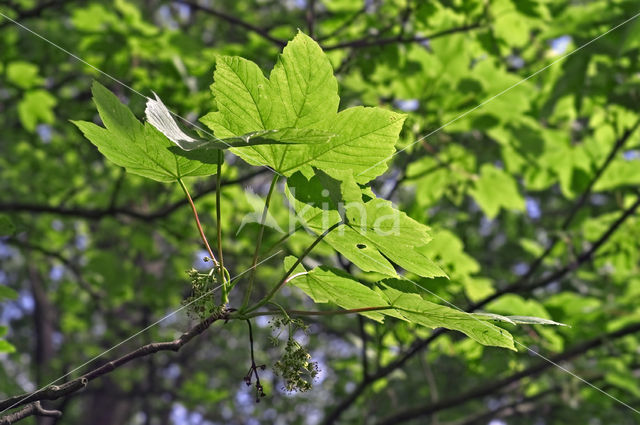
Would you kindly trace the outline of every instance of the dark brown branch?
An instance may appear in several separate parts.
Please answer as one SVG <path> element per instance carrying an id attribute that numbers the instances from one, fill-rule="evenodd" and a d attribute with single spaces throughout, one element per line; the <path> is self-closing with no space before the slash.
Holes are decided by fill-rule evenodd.
<path id="1" fill-rule="evenodd" d="M 181 335 L 178 339 L 168 342 L 159 342 L 147 344 L 112 361 L 106 363 L 96 368 L 84 375 L 78 378 L 61 385 L 52 385 L 42 390 L 11 397 L 0 402 L 0 410 L 18 407 L 35 401 L 46 400 L 55 400 L 69 395 L 85 387 L 91 381 L 99 377 L 107 374 L 133 360 L 140 358 L 162 351 L 179 351 L 181 347 L 206 330 L 213 323 L 218 320 L 228 318 L 228 312 L 222 312 L 210 316 Z M 0 425 L 5 417 L 0 418 Z"/>
<path id="2" fill-rule="evenodd" d="M 525 285 L 554 247 L 558 240 L 554 238 L 543 254 L 534 260 L 527 273 L 515 282 L 492 295 L 468 307 L 465 311 L 472 312 L 505 294 L 515 292 L 526 292 L 536 288 L 544 286 L 564 276 L 585 262 L 591 259 L 595 252 L 608 240 L 621 224 L 633 214 L 638 207 L 640 198 L 616 220 L 587 251 L 582 254 L 572 263 L 554 272 L 539 281 Z M 395 370 L 404 366 L 407 361 L 419 352 L 427 347 L 436 339 L 448 331 L 441 328 L 434 331 L 430 337 L 415 342 L 410 349 L 395 360 L 360 383 L 328 416 L 328 420 L 335 420 L 355 402 L 371 384 L 386 376 Z M 631 128 L 627 129 L 615 143 L 606 159 L 596 172 L 585 191 L 580 197 L 560 227 L 566 231 L 577 213 L 584 205 L 596 183 L 623 146 L 624 146 L 640 124 L 640 119 Z M 326 420 L 325 423 L 333 423 Z"/>
<path id="3" fill-rule="evenodd" d="M 578 256 L 575 261 L 557 270 L 546 277 L 525 287 L 518 282 L 508 286 L 492 295 L 466 309 L 467 312 L 471 312 L 508 293 L 517 292 L 526 292 L 546 285 L 564 276 L 592 258 L 594 254 L 637 209 L 640 205 L 640 196 L 636 200 L 600 237 L 590 248 Z M 338 405 L 327 417 L 323 424 L 329 424 L 334 423 L 364 392 L 371 385 L 378 380 L 383 378 L 392 372 L 404 366 L 407 361 L 419 352 L 427 347 L 435 340 L 448 331 L 440 327 L 427 338 L 414 342 L 409 350 L 390 363 L 359 383 L 354 390 L 344 399 Z"/>
<path id="4" fill-rule="evenodd" d="M 528 284 L 523 284 L 519 281 L 505 287 L 477 303 L 471 305 L 467 311 L 471 311 L 476 310 L 505 294 L 512 293 L 516 293 L 529 292 L 533 290 L 547 285 L 563 277 L 583 264 L 589 261 L 600 247 L 606 242 L 627 219 L 633 215 L 640 205 L 640 196 L 638 196 L 634 203 L 622 213 L 598 239 L 593 243 L 589 249 L 581 253 L 575 260 L 538 281 Z"/>
<path id="5" fill-rule="evenodd" d="M 196 1 L 186 0 L 176 0 L 176 3 L 187 5 L 195 9 L 224 20 L 232 25 L 240 27 L 257 34 L 273 44 L 281 48 L 286 45 L 286 41 L 275 37 L 269 34 L 269 32 L 250 23 L 221 11 L 198 3 Z"/>
<path id="6" fill-rule="evenodd" d="M 315 0 L 307 0 L 307 9 L 305 15 L 307 26 L 307 32 L 310 38 L 315 38 L 315 23 L 316 19 L 315 8 Z"/>
<path id="7" fill-rule="evenodd" d="M 365 37 L 360 39 L 348 41 L 322 47 L 325 51 L 348 48 L 365 48 L 379 46 L 383 46 L 389 44 L 400 44 L 419 43 L 424 42 L 448 35 L 456 33 L 464 32 L 479 28 L 483 25 L 479 23 L 476 23 L 468 25 L 460 26 L 437 32 L 427 36 L 404 36 L 401 34 L 393 37 L 377 38 L 373 38 Z"/>
<path id="8" fill-rule="evenodd" d="M 42 407 L 39 401 L 30 404 L 18 411 L 0 418 L 0 425 L 9 425 L 31 416 L 52 417 L 56 418 L 61 416 L 63 414 L 57 410 L 47 410 Z"/>
<path id="9" fill-rule="evenodd" d="M 559 391 L 561 387 L 553 387 L 549 389 L 529 397 L 522 398 L 511 403 L 473 415 L 451 425 L 476 425 L 489 423 L 493 419 L 499 416 L 502 418 L 520 413 L 523 405 L 530 405 L 533 409 L 535 406 L 534 402 Z"/>
<path id="10" fill-rule="evenodd" d="M 9 238 L 7 242 L 15 245 L 15 246 L 39 252 L 45 256 L 53 258 L 59 261 L 68 269 L 72 272 L 81 287 L 88 292 L 95 301 L 99 301 L 107 296 L 106 292 L 100 289 L 95 287 L 85 280 L 77 265 L 72 262 L 57 251 L 53 251 L 31 243 L 14 238 Z"/>
<path id="11" fill-rule="evenodd" d="M 0 211 L 5 212 L 17 212 L 48 213 L 62 216 L 66 216 L 97 220 L 107 217 L 120 215 L 147 221 L 159 219 L 166 217 L 182 207 L 188 205 L 188 199 L 182 199 L 167 206 L 151 212 L 142 212 L 127 208 L 111 206 L 106 208 L 94 208 L 72 207 L 54 206 L 30 203 L 12 202 L 0 203 Z M 233 185 L 242 183 L 269 171 L 268 169 L 263 168 L 254 172 L 232 180 L 221 182 L 221 186 Z M 195 201 L 210 193 L 216 192 L 215 182 L 198 191 L 193 197 L 194 202 Z"/>
<path id="12" fill-rule="evenodd" d="M 337 36 L 352 25 L 359 17 L 366 13 L 367 9 L 365 5 L 356 12 L 354 13 L 348 18 L 338 27 L 330 33 L 322 36 L 317 37 L 317 41 L 320 42 Z"/>
<path id="13" fill-rule="evenodd" d="M 473 400 L 482 398 L 499 390 L 509 385 L 520 381 L 525 378 L 536 375 L 555 365 L 550 362 L 559 363 L 574 358 L 602 345 L 607 342 L 640 332 L 640 323 L 636 323 L 613 332 L 606 333 L 571 348 L 550 358 L 551 362 L 544 361 L 511 375 L 472 389 L 457 396 L 446 399 L 439 402 L 420 407 L 412 408 L 390 416 L 382 420 L 379 425 L 387 425 L 396 424 L 420 417 L 430 415 L 434 413 L 456 407 Z"/>
<path id="14" fill-rule="evenodd" d="M 561 232 L 567 231 L 580 209 L 582 209 L 591 194 L 594 187 L 610 164 L 638 127 L 640 123 L 639 119 L 632 127 L 624 131 L 621 137 L 617 139 L 605 160 L 597 170 L 584 192 L 583 192 L 562 223 L 560 227 Z M 557 235 L 552 238 L 544 252 L 533 261 L 524 275 L 515 283 L 511 286 L 520 286 L 525 284 L 535 273 L 560 240 L 560 236 Z"/>

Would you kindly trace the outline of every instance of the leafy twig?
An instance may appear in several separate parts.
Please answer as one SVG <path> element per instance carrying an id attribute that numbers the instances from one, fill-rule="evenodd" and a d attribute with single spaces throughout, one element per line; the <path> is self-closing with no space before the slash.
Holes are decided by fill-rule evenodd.
<path id="1" fill-rule="evenodd" d="M 217 237 L 217 243 L 219 263 L 218 271 L 219 271 L 220 282 L 223 286 L 222 297 L 222 304 L 225 305 L 228 300 L 228 288 L 225 275 L 223 254 L 222 247 L 222 234 L 221 211 L 221 187 L 222 169 L 223 159 L 224 159 L 222 150 L 218 150 L 218 163 L 216 179 L 216 215 Z"/>
<path id="2" fill-rule="evenodd" d="M 220 267 L 213 252 L 204 233 L 202 226 L 200 222 L 196 207 L 190 195 L 186 186 L 182 180 L 179 179 L 177 180 L 184 192 L 188 200 L 192 210 L 196 223 L 199 232 L 202 240 L 213 262 L 215 267 Z"/>
<path id="3" fill-rule="evenodd" d="M 272 316 L 276 315 L 297 316 L 325 316 L 344 315 L 392 309 L 392 306 L 374 306 L 370 307 L 364 307 L 351 309 L 341 310 L 312 311 L 306 310 L 274 310 L 249 313 L 251 314 L 242 315 L 243 318 L 251 318 L 261 316 Z"/>
<path id="4" fill-rule="evenodd" d="M 279 174 L 275 174 L 271 182 L 263 210 L 260 222 L 260 228 L 252 262 L 252 267 L 248 287 L 245 293 L 241 310 L 244 310 L 248 305 L 253 289 L 256 271 L 256 265 L 257 263 L 265 228 L 265 223 L 271 199 L 279 177 Z"/>
<path id="5" fill-rule="evenodd" d="M 287 283 L 289 278 L 293 272 L 313 249 L 318 244 L 333 230 L 344 223 L 340 221 L 331 226 L 320 235 L 314 241 L 299 257 L 296 261 L 285 273 L 277 285 L 269 292 L 265 298 L 264 298 L 254 306 L 248 309 L 247 312 L 252 312 L 268 303 L 283 286 Z"/>

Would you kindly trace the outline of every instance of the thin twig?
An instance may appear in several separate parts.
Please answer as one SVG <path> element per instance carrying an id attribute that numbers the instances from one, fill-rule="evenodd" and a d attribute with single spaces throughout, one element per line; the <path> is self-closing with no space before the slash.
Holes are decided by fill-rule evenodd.
<path id="1" fill-rule="evenodd" d="M 92 220 L 99 220 L 105 217 L 122 215 L 147 222 L 167 217 L 189 203 L 187 199 L 182 199 L 169 205 L 147 213 L 124 207 L 98 208 L 71 207 L 44 205 L 40 204 L 16 202 L 0 202 L 0 211 L 10 212 L 48 213 L 57 215 L 82 218 Z M 262 175 L 270 170 L 263 168 L 256 171 L 236 179 L 221 182 L 221 187 L 243 183 L 259 175 Z M 201 190 L 191 198 L 194 202 L 216 190 L 215 184 Z"/>
<path id="2" fill-rule="evenodd" d="M 269 34 L 269 32 L 250 23 L 222 11 L 200 4 L 195 1 L 187 0 L 176 0 L 176 3 L 184 4 L 189 6 L 196 10 L 198 10 L 217 17 L 226 21 L 233 25 L 241 27 L 249 31 L 254 32 L 273 44 L 281 48 L 286 45 L 286 41 L 275 37 Z"/>
<path id="3" fill-rule="evenodd" d="M 209 254 L 211 259 L 216 267 L 220 266 L 219 265 L 205 235 L 201 224 L 199 218 L 195 205 L 184 182 L 180 179 L 177 180 L 183 190 L 187 198 L 192 210 L 196 223 L 199 232 L 202 240 Z"/>
<path id="4" fill-rule="evenodd" d="M 265 370 L 266 365 L 256 365 L 254 353 L 254 343 L 251 322 L 250 320 L 246 320 L 249 330 L 250 353 L 251 357 L 251 364 L 248 374 L 243 378 L 247 386 L 250 386 L 252 381 L 252 376 L 255 375 L 256 381 L 255 387 L 256 389 L 256 403 L 259 403 L 261 398 L 266 396 L 263 386 L 261 384 L 259 376 L 258 369 Z"/>
<path id="5" fill-rule="evenodd" d="M 259 254 L 265 229 L 265 224 L 272 195 L 275 189 L 280 174 L 274 174 L 269 189 L 261 217 L 258 237 L 255 247 L 248 287 L 245 292 L 241 310 L 244 310 L 248 305 L 253 289 L 254 281 L 256 273 L 256 265 L 258 261 Z"/>
<path id="6" fill-rule="evenodd" d="M 383 38 L 374 38 L 364 37 L 360 39 L 348 41 L 326 46 L 322 46 L 325 51 L 348 48 L 365 48 L 379 46 L 383 46 L 389 44 L 400 44 L 419 43 L 431 40 L 448 35 L 456 33 L 468 31 L 482 27 L 481 23 L 475 23 L 473 24 L 456 27 L 441 31 L 425 36 L 404 36 L 401 34 L 396 36 Z"/>
<path id="7" fill-rule="evenodd" d="M 313 243 L 307 247 L 304 252 L 300 255 L 296 261 L 285 273 L 277 285 L 269 292 L 265 298 L 264 298 L 254 306 L 248 309 L 247 312 L 251 312 L 256 310 L 269 302 L 282 287 L 287 283 L 289 278 L 293 272 L 313 249 L 318 244 L 332 231 L 344 223 L 340 221 L 331 226 L 315 239 Z"/>
<path id="8" fill-rule="evenodd" d="M 69 395 L 76 392 L 85 387 L 91 381 L 109 373 L 133 360 L 140 358 L 162 351 L 178 351 L 186 344 L 209 328 L 211 324 L 220 319 L 225 320 L 229 318 L 227 310 L 215 313 L 191 328 L 177 339 L 169 342 L 159 342 L 147 344 L 112 361 L 106 363 L 96 368 L 84 375 L 78 378 L 61 385 L 53 385 L 41 390 L 16 396 L 0 401 L 0 410 L 4 410 L 17 407 L 40 400 L 55 400 Z M 4 419 L 3 416 L 0 421 Z"/>
<path id="9" fill-rule="evenodd" d="M 634 323 L 616 331 L 603 334 L 568 349 L 550 358 L 551 362 L 547 361 L 541 362 L 506 377 L 487 383 L 455 396 L 430 404 L 396 413 L 381 421 L 378 425 L 387 425 L 396 424 L 420 417 L 427 416 L 440 411 L 456 407 L 475 399 L 482 398 L 523 379 L 541 373 L 557 364 L 571 359 L 613 340 L 640 332 L 640 323 Z"/>
<path id="10" fill-rule="evenodd" d="M 219 263 L 219 274 L 220 282 L 223 286 L 222 297 L 222 304 L 225 305 L 228 300 L 228 289 L 225 277 L 222 244 L 222 234 L 221 211 L 221 185 L 223 157 L 223 151 L 218 149 L 218 162 L 216 180 L 216 216 L 217 238 L 217 243 Z"/>

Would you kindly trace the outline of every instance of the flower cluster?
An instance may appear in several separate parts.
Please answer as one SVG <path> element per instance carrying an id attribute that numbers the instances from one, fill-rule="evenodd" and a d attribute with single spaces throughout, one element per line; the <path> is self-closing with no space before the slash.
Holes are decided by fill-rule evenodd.
<path id="1" fill-rule="evenodd" d="M 215 313 L 220 307 L 216 305 L 212 290 L 213 290 L 217 282 L 216 278 L 213 273 L 201 273 L 194 269 L 187 271 L 191 281 L 191 294 L 183 301 L 183 305 L 188 305 L 188 313 L 195 319 L 203 320 Z"/>
<path id="2" fill-rule="evenodd" d="M 319 370 L 316 362 L 311 362 L 311 356 L 308 352 L 305 347 L 301 346 L 291 335 L 288 339 L 284 354 L 280 360 L 275 363 L 274 368 L 274 372 L 283 378 L 285 382 L 284 388 L 288 391 L 299 391 L 304 392 L 311 389 L 313 381 L 317 375 Z"/>
<path id="3" fill-rule="evenodd" d="M 278 337 L 280 332 L 280 328 L 289 327 L 289 332 L 287 341 L 282 358 L 275 363 L 273 368 L 275 373 L 285 380 L 284 389 L 288 391 L 298 391 L 305 392 L 312 388 L 312 383 L 318 373 L 317 363 L 311 361 L 311 356 L 305 348 L 293 337 L 296 330 L 301 330 L 308 334 L 308 327 L 301 319 L 293 319 L 287 316 L 273 318 L 271 324 L 272 330 L 279 332 L 270 338 L 274 345 L 278 345 L 280 341 Z"/>

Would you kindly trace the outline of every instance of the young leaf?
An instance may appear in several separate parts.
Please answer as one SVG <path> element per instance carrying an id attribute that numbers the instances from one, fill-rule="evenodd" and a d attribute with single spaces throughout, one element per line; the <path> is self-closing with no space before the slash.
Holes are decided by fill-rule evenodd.
<path id="1" fill-rule="evenodd" d="M 321 177 L 317 175 L 308 180 L 299 172 L 287 180 L 287 193 L 299 217 L 310 230 L 317 234 L 321 234 L 330 226 L 344 219 L 345 224 L 326 235 L 324 239 L 331 246 L 364 271 L 374 271 L 390 276 L 397 276 L 396 271 L 389 260 L 406 270 L 424 277 L 447 276 L 444 272 L 430 259 L 417 249 L 427 244 L 431 239 L 428 227 L 415 221 L 402 212 L 395 209 L 389 201 L 376 198 L 363 202 L 362 192 L 352 179 L 341 187 L 337 182 L 327 185 L 327 177 L 321 182 Z M 345 199 L 343 193 L 348 193 L 349 202 L 340 205 L 333 199 Z M 355 192 L 360 194 L 359 199 L 354 196 Z"/>
<path id="2" fill-rule="evenodd" d="M 149 124 L 144 125 L 138 121 L 130 110 L 118 100 L 116 96 L 98 82 L 94 82 L 92 88 L 93 98 L 106 129 L 89 122 L 77 121 L 72 121 L 93 144 L 97 146 L 103 155 L 116 164 L 125 168 L 130 172 L 161 182 L 170 182 L 182 177 L 208 175 L 215 174 L 217 166 L 217 155 L 213 150 L 206 154 L 198 154 L 197 158 L 186 152 L 176 152 L 168 149 L 175 146 L 165 136 Z"/>
<path id="3" fill-rule="evenodd" d="M 352 309 L 372 307 L 391 307 L 391 308 L 359 313 L 376 321 L 382 322 L 384 316 L 390 316 L 419 325 L 434 329 L 441 327 L 462 332 L 476 341 L 484 345 L 503 347 L 515 350 L 512 337 L 510 333 L 471 314 L 424 300 L 418 294 L 401 291 L 404 282 L 390 279 L 377 283 L 377 291 L 362 284 L 346 273 L 322 265 L 291 280 L 291 284 L 300 288 L 317 303 L 331 303 L 346 309 Z M 295 261 L 289 257 L 288 262 Z"/>
<path id="4" fill-rule="evenodd" d="M 299 274 L 301 270 L 297 270 L 298 276 L 291 280 L 290 284 L 299 287 L 317 303 L 331 303 L 346 309 L 352 309 L 372 307 L 384 307 L 389 305 L 387 301 L 372 289 L 360 283 L 344 272 L 328 267 L 323 266 L 315 268 L 306 274 Z M 379 322 L 383 321 L 384 316 L 381 311 L 361 312 L 361 314 Z M 287 269 L 296 258 L 288 257 L 284 264 Z"/>
<path id="5" fill-rule="evenodd" d="M 524 199 L 518 190 L 516 182 L 511 176 L 504 171 L 486 163 L 481 169 L 481 178 L 475 183 L 475 187 L 471 193 L 488 218 L 495 218 L 499 212 L 501 208 L 523 211 L 525 206 Z"/>
<path id="6" fill-rule="evenodd" d="M 513 339 L 510 333 L 475 316 L 449 307 L 439 305 L 425 300 L 418 294 L 404 292 L 398 289 L 402 287 L 404 282 L 400 281 L 400 285 L 395 285 L 398 281 L 393 279 L 389 279 L 378 283 L 380 290 L 389 302 L 404 320 L 431 328 L 443 327 L 448 329 L 460 331 L 483 345 L 504 347 L 515 351 Z"/>
<path id="7" fill-rule="evenodd" d="M 233 137 L 255 131 L 286 127 L 311 128 L 337 135 L 325 143 L 288 146 L 257 146 L 233 149 L 235 153 L 253 165 L 266 165 L 288 177 L 298 170 L 317 167 L 334 176 L 348 169 L 355 177 L 358 183 L 366 183 L 386 171 L 385 160 L 391 156 L 404 120 L 406 116 L 377 108 L 354 107 L 338 113 L 337 83 L 328 59 L 316 42 L 301 32 L 285 47 L 268 80 L 255 63 L 236 57 L 219 57 L 212 87 L 219 110 L 204 117 L 202 121 L 220 137 Z"/>

